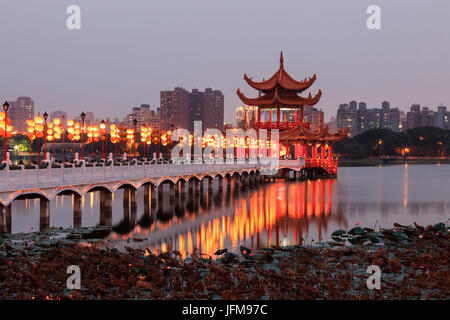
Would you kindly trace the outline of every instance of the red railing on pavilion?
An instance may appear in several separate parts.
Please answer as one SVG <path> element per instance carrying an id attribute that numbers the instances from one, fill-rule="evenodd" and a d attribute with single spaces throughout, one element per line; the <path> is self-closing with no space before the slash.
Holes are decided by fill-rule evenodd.
<path id="1" fill-rule="evenodd" d="M 318 158 L 314 159 L 310 158 L 311 159 L 305 159 L 305 167 L 310 168 L 322 168 L 330 174 L 337 174 L 338 160 L 337 158 L 332 158 L 322 159 Z"/>
<path id="2" fill-rule="evenodd" d="M 302 124 L 299 123 L 291 122 L 257 122 L 255 127 L 262 129 L 281 129 L 279 130 L 291 129 L 297 127 Z M 308 122 L 304 122 L 303 124 L 302 122 L 303 127 L 307 129 L 311 128 Z"/>

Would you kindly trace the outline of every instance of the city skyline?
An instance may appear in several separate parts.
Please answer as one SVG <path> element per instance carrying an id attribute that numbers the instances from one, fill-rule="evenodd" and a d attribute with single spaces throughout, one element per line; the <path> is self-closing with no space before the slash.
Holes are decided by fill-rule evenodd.
<path id="1" fill-rule="evenodd" d="M 317 4 L 285 1 L 282 6 L 273 7 L 266 1 L 240 3 L 238 8 L 232 3 L 219 3 L 212 5 L 202 0 L 195 6 L 189 3 L 179 2 L 129 5 L 117 2 L 80 3 L 82 24 L 82 30 L 69 30 L 65 27 L 66 9 L 70 1 L 46 1 L 28 4 L 4 3 L 0 6 L 5 14 L 0 34 L 7 49 L 2 51 L 4 60 L 3 75 L 0 81 L 0 95 L 6 99 L 26 95 L 34 98 L 37 110 L 53 111 L 62 107 L 75 113 L 94 109 L 98 115 L 122 116 L 124 110 L 145 103 L 157 109 L 159 102 L 159 92 L 178 86 L 191 89 L 210 87 L 221 89 L 225 97 L 225 122 L 233 122 L 235 109 L 240 105 L 235 90 L 243 86 L 242 71 L 254 75 L 257 81 L 268 72 L 266 67 L 277 61 L 280 49 L 284 51 L 286 64 L 293 76 L 312 75 L 316 71 L 318 78 L 317 87 L 322 89 L 324 93 L 318 107 L 325 111 L 327 122 L 342 101 L 365 100 L 370 107 L 378 104 L 381 96 L 405 112 L 412 104 L 419 103 L 432 107 L 450 103 L 445 85 L 450 73 L 450 67 L 440 63 L 450 52 L 444 33 L 450 26 L 444 14 L 450 6 L 449 2 L 439 1 L 432 8 L 422 1 L 395 2 L 378 1 L 382 14 L 382 30 L 367 30 L 366 25 L 368 1 L 350 1 L 344 5 L 335 3 Z M 267 22 L 273 14 L 285 16 L 276 26 Z M 177 41 L 164 41 L 172 37 Z"/>

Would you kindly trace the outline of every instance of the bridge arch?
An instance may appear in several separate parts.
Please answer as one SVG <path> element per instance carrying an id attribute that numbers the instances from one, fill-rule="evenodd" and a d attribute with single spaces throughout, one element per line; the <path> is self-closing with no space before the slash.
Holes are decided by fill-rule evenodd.
<path id="1" fill-rule="evenodd" d="M 52 199 L 52 196 L 41 190 L 32 190 L 23 192 L 20 190 L 18 190 L 11 196 L 9 204 L 11 204 L 14 200 L 29 199 L 33 199 L 37 198 L 41 199 L 50 200 Z"/>
<path id="2" fill-rule="evenodd" d="M 92 186 L 88 187 L 88 188 L 85 193 L 86 194 L 90 192 L 101 191 L 106 191 L 111 193 L 115 191 L 111 189 L 104 185 L 95 185 L 97 186 Z"/>
<path id="3" fill-rule="evenodd" d="M 60 195 L 71 195 L 82 196 L 82 193 L 77 189 L 73 187 L 65 187 L 61 189 L 57 189 L 55 193 L 55 196 Z"/>
<path id="4" fill-rule="evenodd" d="M 124 181 L 126 182 L 122 182 L 115 188 L 116 190 L 119 189 L 130 188 L 136 190 L 138 189 L 136 185 L 129 181 Z"/>

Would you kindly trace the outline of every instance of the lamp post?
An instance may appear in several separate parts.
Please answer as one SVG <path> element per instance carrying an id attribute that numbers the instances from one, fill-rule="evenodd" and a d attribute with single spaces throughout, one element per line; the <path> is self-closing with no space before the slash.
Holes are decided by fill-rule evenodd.
<path id="1" fill-rule="evenodd" d="M 133 120 L 134 128 L 134 154 L 133 158 L 136 159 L 136 155 L 137 143 L 137 139 L 136 141 L 137 135 L 137 119 L 135 119 Z"/>
<path id="2" fill-rule="evenodd" d="M 65 117 L 66 116 L 62 115 L 62 161 L 64 164 L 64 152 L 65 136 L 65 130 L 64 125 Z"/>
<path id="3" fill-rule="evenodd" d="M 100 137 L 102 149 L 102 159 L 104 159 L 104 150 L 105 132 L 106 124 L 104 120 L 102 120 L 100 124 Z"/>
<path id="4" fill-rule="evenodd" d="M 43 114 L 44 122 L 44 145 L 45 143 L 44 150 L 44 159 L 47 160 L 47 147 L 46 149 L 47 143 L 47 121 L 48 115 L 46 112 Z"/>
<path id="5" fill-rule="evenodd" d="M 81 119 L 82 119 L 81 136 L 82 145 L 81 148 L 81 160 L 85 159 L 84 158 L 84 134 L 85 116 L 86 116 L 84 112 L 83 111 L 80 115 Z"/>
<path id="6" fill-rule="evenodd" d="M 3 105 L 3 109 L 5 113 L 5 119 L 4 136 L 4 152 L 3 161 L 6 161 L 7 159 L 7 127 L 8 127 L 7 123 L 8 117 L 7 119 L 7 114 L 9 107 L 9 105 L 6 100 L 5 103 Z"/>

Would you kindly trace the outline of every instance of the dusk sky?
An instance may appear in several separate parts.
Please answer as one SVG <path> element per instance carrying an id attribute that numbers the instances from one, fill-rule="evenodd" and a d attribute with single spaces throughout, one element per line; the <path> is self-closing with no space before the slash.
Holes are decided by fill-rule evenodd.
<path id="1" fill-rule="evenodd" d="M 258 96 L 243 80 L 244 73 L 259 81 L 272 75 L 278 67 L 280 50 L 283 50 L 286 70 L 295 78 L 299 80 L 317 73 L 317 80 L 310 90 L 314 95 L 320 87 L 324 93 L 318 106 L 324 110 L 327 120 L 336 113 L 338 105 L 354 99 L 367 102 L 369 107 L 378 107 L 384 99 L 390 101 L 392 106 L 407 110 L 414 102 L 435 109 L 438 104 L 450 105 L 449 81 L 450 77 L 450 1 L 446 0 L 347 0 L 343 1 L 259 0 L 171 0 L 132 1 L 104 0 L 0 0 L 2 19 L 0 30 L 1 55 L 0 99 L 14 100 L 19 96 L 30 96 L 36 101 L 36 111 L 67 110 L 70 116 L 84 111 L 94 111 L 97 117 L 122 117 L 134 107 L 147 102 L 154 109 L 159 107 L 160 91 L 180 86 L 187 89 L 211 87 L 222 91 L 225 96 L 225 122 L 234 122 L 235 107 L 242 105 L 235 92 L 237 88 L 250 97 Z M 66 25 L 66 9 L 71 3 L 81 7 L 81 30 L 67 30 Z M 373 4 L 380 6 L 382 30 L 370 30 L 366 27 L 367 7 Z"/>

